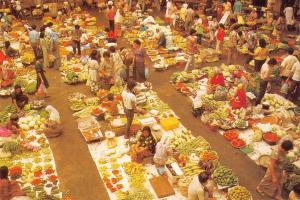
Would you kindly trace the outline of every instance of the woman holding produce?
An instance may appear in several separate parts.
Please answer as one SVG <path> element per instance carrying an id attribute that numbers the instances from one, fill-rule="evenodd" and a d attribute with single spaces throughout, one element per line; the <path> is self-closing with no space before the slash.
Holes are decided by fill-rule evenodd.
<path id="1" fill-rule="evenodd" d="M 110 52 L 107 51 L 103 53 L 103 57 L 101 61 L 99 74 L 100 78 L 100 82 L 101 86 L 99 86 L 103 89 L 108 89 L 114 84 L 115 80 L 115 66 L 113 60 L 111 59 Z"/>
<path id="2" fill-rule="evenodd" d="M 265 194 L 273 199 L 278 200 L 283 200 L 282 195 L 282 189 L 284 178 L 284 166 L 286 158 L 287 153 L 291 150 L 293 149 L 293 144 L 290 140 L 286 140 L 281 143 L 278 147 L 274 149 L 271 155 L 271 162 L 269 166 L 265 175 L 259 184 L 256 189 L 258 193 L 262 194 L 260 195 L 265 195 Z"/>
<path id="3" fill-rule="evenodd" d="M 138 140 L 137 144 L 132 145 L 131 148 L 131 157 L 132 161 L 137 162 L 139 163 L 143 161 L 144 158 L 154 155 L 155 151 L 156 142 L 151 132 L 151 130 L 149 126 L 145 126 L 142 131 L 142 133 Z"/>
<path id="4" fill-rule="evenodd" d="M 213 186 L 211 182 L 209 180 L 209 176 L 206 171 L 202 172 L 198 175 L 194 177 L 188 188 L 188 200 L 204 200 L 207 198 L 212 198 L 213 196 Z"/>
<path id="5" fill-rule="evenodd" d="M 140 82 L 144 82 L 146 81 L 145 70 L 146 72 L 145 59 L 146 55 L 146 51 L 143 46 L 142 48 L 141 41 L 137 39 L 138 40 L 135 40 L 133 45 L 134 57 L 133 75 L 135 81 Z"/>
<path id="6" fill-rule="evenodd" d="M 97 50 L 93 50 L 90 55 L 90 59 L 88 63 L 88 75 L 89 73 L 87 84 L 91 89 L 93 92 L 97 92 L 99 88 L 99 87 L 98 83 L 99 79 L 98 71 L 100 67 L 98 61 L 98 54 Z"/>
<path id="7" fill-rule="evenodd" d="M 23 107 L 27 104 L 28 104 L 29 99 L 28 98 L 25 94 L 24 95 L 20 85 L 15 85 L 14 90 L 11 95 L 12 99 L 12 103 L 16 105 L 19 109 L 23 109 Z"/>
<path id="8" fill-rule="evenodd" d="M 261 69 L 263 64 L 265 63 L 269 53 L 269 51 L 266 47 L 267 45 L 265 40 L 264 39 L 260 39 L 259 42 L 259 47 L 256 48 L 253 55 L 250 51 L 249 54 L 254 56 L 255 66 L 254 68 L 255 72 L 259 72 Z"/>
<path id="9" fill-rule="evenodd" d="M 49 54 L 50 42 L 46 36 L 45 38 L 45 33 L 44 31 L 40 33 L 40 46 L 43 53 L 43 61 L 44 67 L 49 67 Z"/>

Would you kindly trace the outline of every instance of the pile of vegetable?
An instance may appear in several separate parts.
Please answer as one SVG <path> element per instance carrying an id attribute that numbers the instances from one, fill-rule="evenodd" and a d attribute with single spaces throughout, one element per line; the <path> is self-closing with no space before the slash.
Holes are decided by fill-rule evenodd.
<path id="1" fill-rule="evenodd" d="M 9 116 L 13 114 L 16 114 L 17 112 L 17 108 L 13 105 L 8 105 L 10 106 L 6 106 L 0 113 L 0 123 L 5 123 L 9 120 Z"/>
<path id="2" fill-rule="evenodd" d="M 194 137 L 191 133 L 191 131 L 187 130 L 183 130 L 181 131 L 175 130 L 174 133 L 169 136 L 170 146 L 173 149 L 177 149 L 179 145 L 187 142 L 193 139 Z"/>
<path id="3" fill-rule="evenodd" d="M 230 200 L 251 200 L 251 194 L 245 187 L 241 186 L 236 186 L 232 188 L 231 187 L 229 191 L 228 192 L 228 196 Z"/>
<path id="4" fill-rule="evenodd" d="M 143 188 L 145 183 L 146 179 L 145 169 L 143 165 L 138 163 L 132 162 L 124 162 L 123 165 L 125 172 L 128 176 L 128 180 L 130 185 L 130 187 L 135 188 Z"/>
<path id="5" fill-rule="evenodd" d="M 199 136 L 197 137 L 192 139 L 184 143 L 179 144 L 175 149 L 180 153 L 184 155 L 189 155 L 193 153 L 196 153 L 194 154 L 199 155 L 202 151 L 210 149 L 210 145 L 203 137 Z"/>
<path id="6" fill-rule="evenodd" d="M 222 186 L 226 186 L 230 187 L 234 186 L 238 184 L 238 179 L 231 169 L 228 168 L 224 166 L 218 166 L 216 170 L 214 171 L 213 175 L 213 179 L 218 185 Z"/>

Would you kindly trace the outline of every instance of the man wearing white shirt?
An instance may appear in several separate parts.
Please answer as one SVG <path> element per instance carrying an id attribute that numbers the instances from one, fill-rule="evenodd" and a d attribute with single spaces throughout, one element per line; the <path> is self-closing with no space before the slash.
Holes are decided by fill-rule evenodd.
<path id="1" fill-rule="evenodd" d="M 290 75 L 288 79 L 289 80 L 291 80 L 291 84 L 289 89 L 288 92 L 287 96 L 291 98 L 293 100 L 297 100 L 299 98 L 300 92 L 300 62 L 298 59 L 297 61 L 292 67 Z"/>
<path id="2" fill-rule="evenodd" d="M 266 61 L 263 65 L 260 72 L 260 79 L 261 77 L 259 93 L 257 97 L 256 104 L 256 105 L 260 104 L 265 94 L 268 84 L 271 79 L 272 71 L 272 67 L 276 65 L 277 63 L 277 62 L 275 58 L 271 58 L 271 59 Z"/>
<path id="3" fill-rule="evenodd" d="M 289 47 L 287 51 L 288 52 L 288 56 L 286 56 L 283 60 L 281 64 L 280 76 L 282 77 L 283 81 L 285 81 L 289 76 L 292 68 L 294 64 L 298 61 L 297 57 L 293 55 L 294 51 L 295 50 L 291 47 Z"/>
<path id="4" fill-rule="evenodd" d="M 188 200 L 203 200 L 207 199 L 207 195 L 210 199 L 213 196 L 212 191 L 213 186 L 212 188 L 210 181 L 209 183 L 209 177 L 208 173 L 204 171 L 205 172 L 202 172 L 198 175 L 194 177 L 188 188 Z"/>
<path id="5" fill-rule="evenodd" d="M 39 41 L 39 32 L 36 31 L 36 25 L 32 25 L 31 30 L 29 33 L 29 40 L 33 49 L 35 57 L 37 56 L 37 53 Z"/>
<path id="6" fill-rule="evenodd" d="M 136 104 L 136 97 L 133 91 L 135 91 L 134 90 L 136 86 L 136 82 L 132 80 L 129 80 L 127 84 L 127 89 L 122 92 L 123 105 L 127 119 L 126 131 L 125 135 L 125 139 L 129 139 L 130 135 L 130 131 L 131 125 L 133 121 L 134 117 L 134 112 L 138 112 L 143 113 L 143 110 L 137 107 Z"/>

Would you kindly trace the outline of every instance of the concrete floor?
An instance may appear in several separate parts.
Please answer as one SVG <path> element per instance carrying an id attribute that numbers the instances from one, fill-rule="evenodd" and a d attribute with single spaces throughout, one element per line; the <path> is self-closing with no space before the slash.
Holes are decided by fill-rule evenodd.
<path id="1" fill-rule="evenodd" d="M 74 86 L 66 85 L 62 80 L 58 71 L 51 69 L 47 69 L 46 75 L 50 83 L 49 94 L 52 96 L 47 99 L 47 103 L 54 106 L 60 113 L 62 122 L 64 126 L 64 134 L 60 137 L 54 139 L 50 139 L 50 143 L 55 159 L 62 190 L 71 195 L 73 200 L 104 200 L 109 199 L 103 184 L 83 138 L 77 128 L 77 124 L 72 115 L 67 99 L 68 95 L 74 92 L 80 92 L 86 94 L 90 94 L 89 90 L 84 84 Z M 252 193 L 254 200 L 264 200 L 269 198 L 259 196 L 255 191 L 255 188 L 264 174 L 264 170 L 259 167 L 245 155 L 239 151 L 231 147 L 229 143 L 219 134 L 210 130 L 206 126 L 201 123 L 200 119 L 193 118 L 191 111 L 191 105 L 188 99 L 181 94 L 177 92 L 169 82 L 169 78 L 172 73 L 179 69 L 169 69 L 168 71 L 162 72 L 157 72 L 151 71 L 150 82 L 152 82 L 154 89 L 162 100 L 170 105 L 170 106 L 181 119 L 182 124 L 196 135 L 200 135 L 204 137 L 220 155 L 221 162 L 232 169 L 238 176 L 241 184 L 249 189 Z M 0 104 L 5 105 L 10 103 L 10 99 L 0 99 Z"/>

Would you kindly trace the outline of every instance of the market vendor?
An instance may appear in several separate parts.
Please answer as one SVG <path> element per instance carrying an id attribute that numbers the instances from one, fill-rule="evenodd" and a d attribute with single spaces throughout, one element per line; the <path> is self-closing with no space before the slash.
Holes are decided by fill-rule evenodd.
<path id="1" fill-rule="evenodd" d="M 204 200 L 208 198 L 212 198 L 213 196 L 213 187 L 212 183 L 209 179 L 209 175 L 204 171 L 205 172 L 202 172 L 198 175 L 194 177 L 188 188 L 188 200 Z"/>
<path id="2" fill-rule="evenodd" d="M 61 124 L 60 118 L 60 114 L 59 113 L 53 106 L 49 105 L 44 109 L 49 113 L 49 118 L 47 123 L 45 123 L 45 127 L 43 131 L 46 136 L 46 137 L 50 138 L 57 137 L 62 134 L 63 130 L 63 128 Z"/>
<path id="3" fill-rule="evenodd" d="M 293 149 L 293 142 L 289 140 L 285 140 L 287 141 L 284 141 L 272 151 L 270 164 L 265 175 L 259 184 L 256 189 L 262 196 L 266 195 L 276 200 L 282 200 L 282 192 L 284 180 L 284 167 L 287 155 L 289 151 Z"/>
<path id="4" fill-rule="evenodd" d="M 247 106 L 247 99 L 245 87 L 241 84 L 239 85 L 238 86 L 236 92 L 235 97 L 230 100 L 231 105 L 233 109 L 235 109 L 246 108 Z"/>
<path id="5" fill-rule="evenodd" d="M 145 126 L 142 131 L 142 133 L 140 137 L 139 138 L 137 143 L 131 146 L 130 152 L 132 161 L 137 162 L 139 163 L 143 161 L 143 159 L 151 156 L 154 155 L 155 151 L 156 142 L 151 132 L 151 130 L 149 126 Z"/>
<path id="6" fill-rule="evenodd" d="M 10 116 L 10 119 L 8 123 L 6 124 L 6 128 L 9 130 L 11 130 L 13 134 L 17 134 L 18 135 L 19 133 L 19 129 L 18 131 L 19 127 L 18 122 L 19 118 L 17 114 L 14 114 Z"/>
<path id="7" fill-rule="evenodd" d="M 5 55 L 8 57 L 17 57 L 19 54 L 17 50 L 11 47 L 11 43 L 8 41 L 6 41 L 4 45 Z"/>
<path id="8" fill-rule="evenodd" d="M 23 107 L 27 104 L 28 104 L 29 99 L 28 98 L 25 94 L 24 95 L 20 85 L 15 85 L 14 90 L 11 95 L 12 101 L 12 103 L 16 105 L 19 109 L 23 109 Z"/>
<path id="9" fill-rule="evenodd" d="M 225 80 L 222 72 L 218 67 L 215 71 L 215 72 L 210 80 L 209 80 L 211 85 L 214 86 L 225 86 Z"/>
<path id="10" fill-rule="evenodd" d="M 173 153 L 172 150 L 169 145 L 170 145 L 170 142 L 167 136 L 163 136 L 159 142 L 157 143 L 154 158 L 153 156 L 153 160 L 155 164 L 158 167 L 163 166 L 166 164 L 166 160 L 167 162 L 169 156 Z"/>
<path id="11" fill-rule="evenodd" d="M 159 28 L 157 28 L 156 31 L 157 35 L 156 37 L 158 41 L 158 48 L 163 47 L 161 48 L 166 48 L 166 37 L 164 31 Z"/>
<path id="12" fill-rule="evenodd" d="M 110 93 L 107 95 L 107 99 L 103 100 L 102 104 L 101 102 L 101 107 L 105 108 L 105 110 L 111 114 L 109 115 L 116 116 L 118 113 L 118 109 L 117 102 L 114 97 L 114 94 Z"/>

